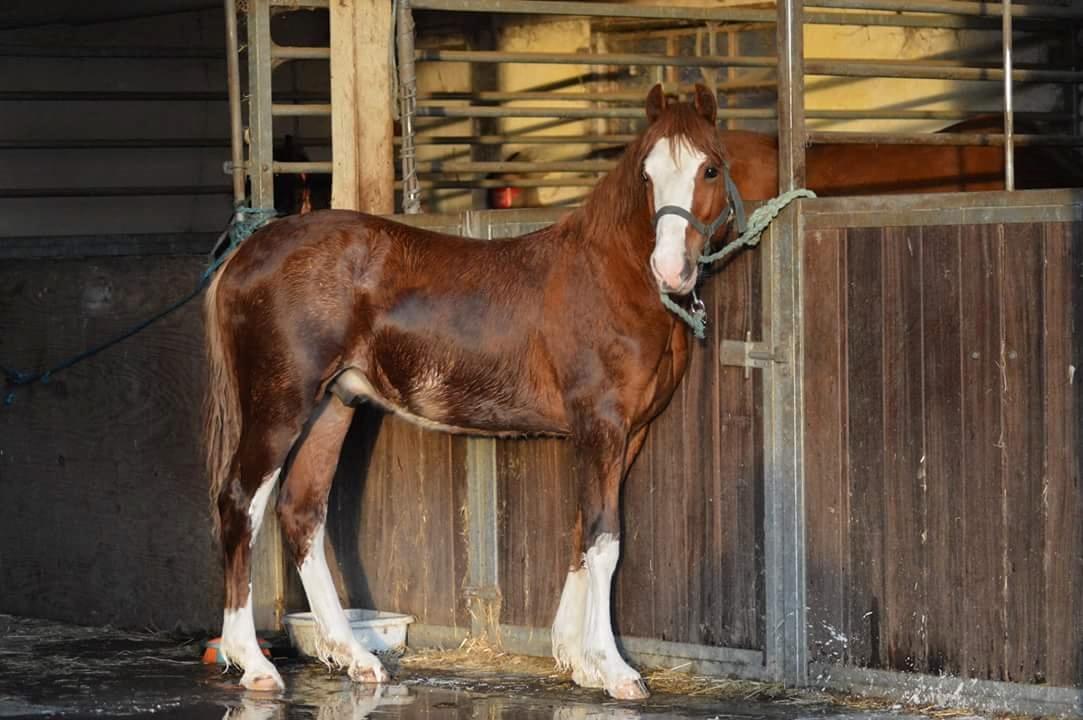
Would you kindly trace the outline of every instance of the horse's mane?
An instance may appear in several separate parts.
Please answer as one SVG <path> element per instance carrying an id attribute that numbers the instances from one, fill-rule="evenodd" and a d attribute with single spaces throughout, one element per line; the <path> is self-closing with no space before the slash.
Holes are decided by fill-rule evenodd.
<path id="1" fill-rule="evenodd" d="M 565 224 L 577 227 L 588 237 L 599 237 L 614 231 L 651 233 L 647 198 L 642 179 L 642 167 L 647 155 L 660 138 L 668 137 L 701 150 L 713 161 L 720 163 L 728 159 L 719 134 L 712 125 L 704 120 L 691 103 L 671 103 L 662 112 L 639 136 L 630 142 L 620 157 L 616 166 L 595 187 L 578 210 L 565 218 Z"/>

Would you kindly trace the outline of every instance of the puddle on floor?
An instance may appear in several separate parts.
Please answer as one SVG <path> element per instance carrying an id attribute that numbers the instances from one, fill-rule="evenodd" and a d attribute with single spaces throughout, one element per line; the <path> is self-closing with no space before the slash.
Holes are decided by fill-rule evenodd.
<path id="1" fill-rule="evenodd" d="M 321 720 L 483 718 L 487 720 L 618 720 L 678 718 L 793 720 L 840 715 L 839 708 L 826 705 L 787 705 L 764 702 L 722 702 L 712 699 L 657 694 L 644 703 L 620 703 L 609 699 L 600 691 L 579 688 L 571 684 L 521 675 L 483 675 L 399 668 L 393 683 L 382 686 L 359 685 L 315 662 L 297 659 L 275 659 L 288 689 L 277 695 L 244 692 L 238 686 L 239 673 L 222 673 L 221 668 L 200 662 L 201 645 L 155 636 L 0 615 L 0 719 L 64 717 L 71 719 L 148 718 L 206 720 Z M 869 716 L 846 714 L 849 719 Z"/>

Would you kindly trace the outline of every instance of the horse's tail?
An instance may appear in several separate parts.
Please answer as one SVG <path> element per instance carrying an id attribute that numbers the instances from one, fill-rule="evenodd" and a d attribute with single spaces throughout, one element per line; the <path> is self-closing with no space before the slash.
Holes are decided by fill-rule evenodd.
<path id="1" fill-rule="evenodd" d="M 224 264 L 209 284 L 204 303 L 204 317 L 208 370 L 208 376 L 204 401 L 204 423 L 203 432 L 205 459 L 210 480 L 209 495 L 211 516 L 215 535 L 219 535 L 220 525 L 218 499 L 221 491 L 228 481 L 239 441 L 241 425 L 238 391 L 231 346 L 224 335 L 217 294 L 220 281 L 224 273 Z"/>

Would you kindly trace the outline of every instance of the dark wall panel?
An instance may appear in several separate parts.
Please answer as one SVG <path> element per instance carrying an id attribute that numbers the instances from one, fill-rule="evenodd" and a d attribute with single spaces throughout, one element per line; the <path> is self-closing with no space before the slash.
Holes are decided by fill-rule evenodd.
<path id="1" fill-rule="evenodd" d="M 1083 646 L 1078 591 L 1083 555 L 1080 436 L 1083 426 L 1076 369 L 1082 361 L 1079 300 L 1083 281 L 1078 224 L 1034 224 L 814 230 L 806 237 L 806 439 L 809 506 L 810 616 L 814 658 L 869 667 L 1028 683 L 1077 684 L 1082 680 L 1079 648 Z"/>
<path id="2" fill-rule="evenodd" d="M 132 626 L 215 628 L 221 621 L 221 573 L 216 544 L 212 541 L 206 481 L 198 443 L 203 377 L 202 326 L 198 303 L 191 304 L 142 335 L 56 376 L 50 383 L 19 391 L 11 407 L 0 406 L 0 612 L 87 623 Z M 34 261 L 7 260 L 0 267 L 0 365 L 27 369 L 48 366 L 127 328 L 159 307 L 189 291 L 203 268 L 203 258 L 161 257 Z"/>

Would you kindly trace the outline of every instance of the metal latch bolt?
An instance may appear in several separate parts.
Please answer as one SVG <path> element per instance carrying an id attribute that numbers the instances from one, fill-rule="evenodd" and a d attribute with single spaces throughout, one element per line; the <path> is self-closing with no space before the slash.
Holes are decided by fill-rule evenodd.
<path id="1" fill-rule="evenodd" d="M 751 368 L 768 369 L 772 363 L 783 363 L 788 362 L 783 353 L 771 350 L 765 342 L 755 342 L 751 340 L 752 332 L 747 332 L 745 341 L 723 340 L 720 344 L 720 361 L 723 366 L 745 367 L 745 378 L 751 378 Z"/>

